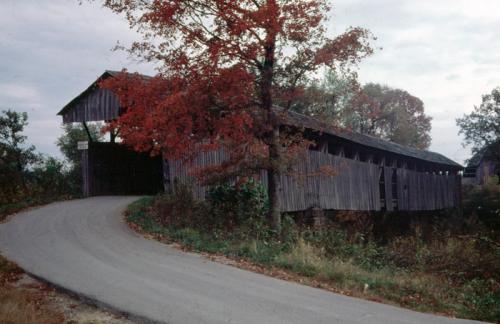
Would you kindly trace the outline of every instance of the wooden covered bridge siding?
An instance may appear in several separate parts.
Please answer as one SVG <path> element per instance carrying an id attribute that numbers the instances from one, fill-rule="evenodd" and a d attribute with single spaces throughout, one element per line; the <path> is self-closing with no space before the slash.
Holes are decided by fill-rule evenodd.
<path id="1" fill-rule="evenodd" d="M 72 108 L 67 110 L 62 115 L 64 123 L 81 122 L 95 121 L 112 120 L 116 118 L 119 114 L 119 102 L 117 96 L 111 91 L 106 89 L 96 88 L 96 89 L 86 94 L 79 100 L 73 100 L 76 102 L 67 105 Z"/>
<path id="2" fill-rule="evenodd" d="M 460 179 L 459 175 L 425 173 L 406 169 L 380 166 L 376 164 L 354 160 L 318 151 L 308 151 L 307 157 L 298 161 L 293 172 L 281 175 L 280 205 L 283 212 L 301 211 L 313 207 L 335 210 L 359 210 L 363 211 L 396 210 L 406 210 L 411 211 L 445 209 L 459 206 L 460 192 Z M 189 167 L 178 161 L 170 161 L 168 169 L 168 177 L 172 182 L 189 183 L 192 187 L 194 196 L 200 199 L 205 198 L 207 188 L 199 185 L 189 175 Z M 221 150 L 201 154 L 192 162 L 192 168 L 221 164 L 227 157 Z M 335 175 L 331 175 L 321 172 L 320 168 L 328 166 L 335 171 Z M 260 179 L 265 185 L 267 182 L 267 173 L 263 170 L 260 174 Z"/>
<path id="3" fill-rule="evenodd" d="M 194 177 L 193 178 L 190 174 L 193 170 L 200 167 L 219 165 L 228 159 L 228 155 L 222 150 L 216 150 L 212 151 L 206 152 L 197 155 L 197 156 L 190 164 L 179 161 L 169 160 L 164 163 L 164 178 L 166 176 L 169 178 L 163 181 L 169 182 L 165 187 L 171 186 L 175 189 L 176 184 L 182 184 L 189 185 L 194 197 L 198 199 L 204 199 L 207 193 L 208 187 L 199 185 Z M 169 170 L 165 173 L 165 169 Z"/>
<path id="4" fill-rule="evenodd" d="M 194 197 L 198 199 L 205 199 L 208 190 L 208 186 L 203 186 L 198 184 L 195 178 L 190 175 L 196 168 L 219 165 L 221 164 L 229 158 L 228 154 L 221 149 L 202 153 L 197 156 L 191 163 L 187 164 L 180 161 L 164 161 L 163 168 L 164 181 L 166 182 L 164 186 L 167 191 L 168 187 L 173 185 L 173 189 L 177 183 L 189 185 Z M 259 175 L 259 179 L 265 183 L 267 183 L 267 172 L 263 169 Z"/>
<path id="5" fill-rule="evenodd" d="M 460 206 L 461 179 L 460 175 L 448 174 L 439 174 L 419 172 L 413 170 L 403 169 L 397 169 L 384 167 L 384 182 L 390 185 L 385 185 L 385 197 L 388 202 L 387 206 L 387 210 L 391 211 L 395 209 L 413 211 L 426 211 L 452 208 Z M 395 182 L 392 176 L 395 171 L 396 175 Z"/>
<path id="6" fill-rule="evenodd" d="M 280 200 L 283 211 L 296 211 L 305 210 L 311 207 L 317 207 L 323 209 L 346 210 L 380 210 L 379 177 L 379 169 L 377 165 L 356 161 L 317 151 L 309 151 L 305 159 L 300 159 L 292 172 L 281 176 L 281 185 Z M 325 166 L 334 171 L 334 175 L 320 171 Z"/>

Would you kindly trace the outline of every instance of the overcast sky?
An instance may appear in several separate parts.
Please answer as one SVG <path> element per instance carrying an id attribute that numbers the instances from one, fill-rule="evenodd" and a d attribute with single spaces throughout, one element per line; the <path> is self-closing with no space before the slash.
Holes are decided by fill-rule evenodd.
<path id="1" fill-rule="evenodd" d="M 442 153 L 458 162 L 462 162 L 471 155 L 469 149 L 463 149 L 454 119 L 468 112 L 481 101 L 481 96 L 500 84 L 500 1 L 496 0 L 411 0 L 340 0 L 333 2 L 332 18 L 328 27 L 332 33 L 341 33 L 348 25 L 366 27 L 378 38 L 374 45 L 382 48 L 360 65 L 359 73 L 361 82 L 376 82 L 403 89 L 423 100 L 427 114 L 433 117 L 431 150 Z M 61 133 L 61 118 L 55 115 L 64 105 L 81 92 L 106 69 L 119 70 L 124 67 L 147 74 L 153 73 L 153 67 L 131 61 L 125 54 L 111 51 L 116 42 L 128 43 L 137 38 L 122 18 L 101 7 L 98 2 L 79 5 L 77 0 L 0 0 L 0 110 L 11 109 L 29 112 L 30 125 L 27 130 L 28 140 L 44 153 L 59 154 L 54 142 Z"/>

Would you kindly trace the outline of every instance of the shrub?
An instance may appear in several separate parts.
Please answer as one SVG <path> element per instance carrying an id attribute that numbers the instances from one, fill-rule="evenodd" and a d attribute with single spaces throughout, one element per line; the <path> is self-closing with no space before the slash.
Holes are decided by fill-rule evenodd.
<path id="1" fill-rule="evenodd" d="M 230 239 L 250 239 L 267 240 L 272 235 L 266 222 L 265 217 L 268 207 L 267 194 L 261 184 L 251 180 L 240 186 L 228 184 L 218 185 L 208 190 L 206 201 L 201 201 L 194 198 L 189 186 L 184 184 L 177 184 L 172 193 L 159 196 L 154 200 L 151 211 L 157 223 L 172 230 L 188 228 L 195 229 L 205 233 L 209 233 L 217 240 Z"/>
<path id="2" fill-rule="evenodd" d="M 276 264 L 284 268 L 292 270 L 294 272 L 307 276 L 312 277 L 324 271 L 329 266 L 327 261 L 324 257 L 324 251 L 314 246 L 300 238 L 291 250 L 291 251 L 285 254 L 278 255 L 275 260 Z"/>
<path id="3" fill-rule="evenodd" d="M 357 239 L 349 239 L 346 232 L 336 228 L 332 227 L 319 230 L 309 230 L 304 232 L 304 238 L 315 246 L 324 248 L 326 255 L 332 258 L 336 258 L 342 260 L 351 260 L 365 269 L 376 269 L 384 267 L 386 264 L 387 259 L 385 251 L 383 247 L 378 245 L 374 242 L 365 240 L 363 236 L 358 236 Z"/>
<path id="4" fill-rule="evenodd" d="M 40 162 L 33 167 L 27 178 L 31 188 L 32 194 L 38 197 L 46 198 L 51 197 L 58 197 L 68 195 L 72 192 L 68 171 L 66 170 L 62 161 L 52 157 L 41 157 Z"/>
<path id="5" fill-rule="evenodd" d="M 177 184 L 173 189 L 172 193 L 162 195 L 156 198 L 152 207 L 155 218 L 161 225 L 169 227 L 178 228 L 190 227 L 201 228 L 205 226 L 210 227 L 210 221 L 209 216 L 206 212 L 207 208 L 204 202 L 197 200 L 194 198 L 189 186 L 184 184 Z"/>
<path id="6" fill-rule="evenodd" d="M 464 187 L 464 192 L 463 207 L 465 215 L 476 217 L 489 229 L 500 232 L 500 185 L 498 185 L 498 175 L 490 179 L 484 186 Z"/>
<path id="7" fill-rule="evenodd" d="M 416 236 L 399 237 L 390 242 L 387 247 L 388 258 L 397 266 L 430 273 L 435 273 L 447 276 L 452 279 L 462 281 L 466 279 L 477 278 L 482 278 L 486 279 L 491 278 L 500 279 L 500 246 L 488 238 L 479 236 L 440 236 L 436 233 L 431 241 L 425 242 Z"/>
<path id="8" fill-rule="evenodd" d="M 246 227 L 252 227 L 254 224 L 260 227 L 268 209 L 268 199 L 266 191 L 263 185 L 259 182 L 252 179 L 241 185 L 227 184 L 218 185 L 209 189 L 207 197 L 207 203 L 209 204 L 211 217 L 220 228 L 233 229 L 239 225 L 245 224 Z"/>
<path id="9" fill-rule="evenodd" d="M 242 241 L 235 247 L 230 255 L 234 255 L 240 257 L 246 257 L 251 261 L 256 262 L 263 265 L 269 265 L 273 264 L 277 256 L 279 256 L 283 251 L 284 247 L 274 240 L 268 240 L 270 241 L 262 240 L 252 239 L 248 240 Z"/>
<path id="10" fill-rule="evenodd" d="M 498 283 L 496 283 L 479 279 L 474 279 L 466 284 L 464 292 L 466 308 L 462 309 L 462 315 L 475 319 L 496 322 L 500 321 L 500 288 Z"/>

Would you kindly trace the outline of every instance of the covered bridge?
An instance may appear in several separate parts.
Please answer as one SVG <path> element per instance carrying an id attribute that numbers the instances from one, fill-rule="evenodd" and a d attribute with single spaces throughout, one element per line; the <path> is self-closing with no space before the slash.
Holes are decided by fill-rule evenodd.
<path id="1" fill-rule="evenodd" d="M 313 118 L 292 112 L 286 112 L 283 125 L 304 129 L 306 136 L 318 143 L 295 166 L 294 172 L 281 175 L 282 188 L 280 194 L 281 209 L 285 212 L 302 211 L 312 207 L 335 210 L 392 211 L 398 210 L 411 211 L 435 210 L 459 207 L 460 203 L 462 166 L 438 153 L 409 148 L 384 140 L 332 127 Z M 200 154 L 190 166 L 177 161 L 168 161 L 133 152 L 117 143 L 94 143 L 90 140 L 88 149 L 82 151 L 84 195 L 147 193 L 158 192 L 176 182 L 192 183 L 189 174 L 190 167 L 214 165 L 223 162 L 227 157 L 222 150 Z M 106 71 L 82 93 L 63 108 L 58 114 L 62 116 L 65 123 L 114 120 L 120 113 L 119 101 L 111 91 L 97 87 L 100 80 L 114 76 L 119 72 Z M 195 197 L 203 198 L 206 191 L 205 187 L 193 183 L 192 187 Z M 318 171 L 326 164 L 335 170 L 335 175 L 325 176 Z M 267 183 L 266 171 L 262 171 L 258 176 L 262 182 Z"/>

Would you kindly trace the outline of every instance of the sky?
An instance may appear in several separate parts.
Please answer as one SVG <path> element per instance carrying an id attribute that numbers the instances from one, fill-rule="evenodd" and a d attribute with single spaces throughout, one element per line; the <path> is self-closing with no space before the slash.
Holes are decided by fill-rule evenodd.
<path id="1" fill-rule="evenodd" d="M 358 73 L 362 83 L 374 82 L 405 90 L 423 100 L 427 114 L 432 117 L 432 142 L 430 150 L 441 153 L 460 163 L 470 157 L 470 149 L 462 147 L 455 120 L 481 103 L 481 96 L 500 84 L 500 0 L 338 0 L 332 2 L 333 7 L 327 28 L 332 36 L 341 33 L 349 26 L 367 27 L 378 39 L 372 44 L 376 47 L 375 53 L 360 64 Z M 139 37 L 128 25 L 123 18 L 102 7 L 98 1 L 79 4 L 79 0 L 0 0 L 0 110 L 11 109 L 28 112 L 30 123 L 26 130 L 29 142 L 35 145 L 40 152 L 60 156 L 55 140 L 61 135 L 61 117 L 55 115 L 63 106 L 89 86 L 105 70 L 120 70 L 124 68 L 146 74 L 154 74 L 154 67 L 129 57 L 124 53 L 111 50 L 119 42 L 126 45 Z"/>

